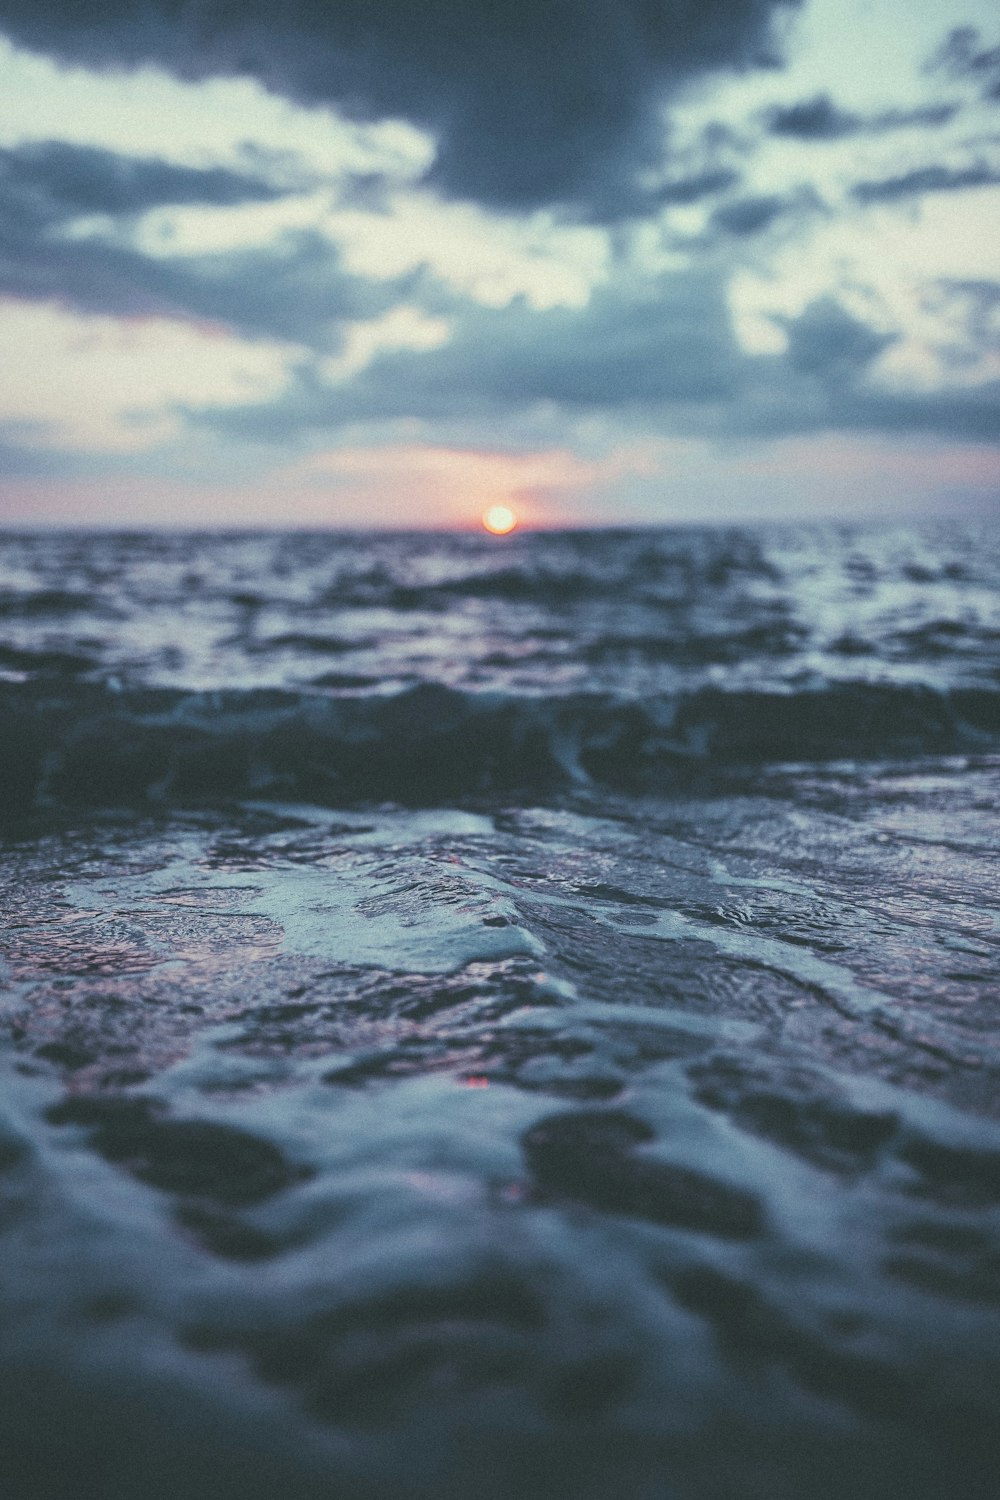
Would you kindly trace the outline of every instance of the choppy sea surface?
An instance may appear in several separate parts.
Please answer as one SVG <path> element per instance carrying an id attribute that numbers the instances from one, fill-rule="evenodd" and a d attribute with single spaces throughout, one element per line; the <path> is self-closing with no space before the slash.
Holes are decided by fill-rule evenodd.
<path id="1" fill-rule="evenodd" d="M 0 1423 L 4 1495 L 19 1500 L 765 1500 L 983 1500 L 996 1494 L 1000 1436 L 1000 531 L 946 524 L 902 529 L 663 530 L 516 535 L 10 534 L 0 538 L 0 792 L 3 961 L 0 970 Z"/>

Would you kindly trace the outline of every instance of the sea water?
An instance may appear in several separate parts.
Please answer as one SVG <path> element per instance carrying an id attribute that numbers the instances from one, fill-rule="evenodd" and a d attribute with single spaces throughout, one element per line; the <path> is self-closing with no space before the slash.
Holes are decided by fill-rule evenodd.
<path id="1" fill-rule="evenodd" d="M 1000 1405 L 1000 538 L 994 527 L 940 525 L 892 529 L 834 527 L 465 535 L 37 533 L 0 539 L 0 764 L 4 949 L 0 986 L 0 1485 L 15 1500 L 432 1500 L 804 1500 L 971 1500 L 996 1494 Z"/>

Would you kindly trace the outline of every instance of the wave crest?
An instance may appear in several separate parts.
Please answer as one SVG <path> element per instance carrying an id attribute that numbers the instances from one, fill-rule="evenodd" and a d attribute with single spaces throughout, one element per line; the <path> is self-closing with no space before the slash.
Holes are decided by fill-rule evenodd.
<path id="1" fill-rule="evenodd" d="M 342 698 L 272 691 L 191 693 L 170 690 L 117 692 L 97 684 L 34 684 L 0 686 L 0 807 L 9 816 L 63 803 L 99 806 L 276 796 L 328 803 L 389 800 L 416 805 L 491 794 L 544 796 L 596 782 L 620 790 L 657 792 L 688 776 L 745 765 L 850 759 L 873 761 L 994 749 L 1000 742 L 1000 692 L 976 688 L 942 693 L 923 687 L 840 684 L 788 693 L 702 689 L 686 695 L 631 701 L 595 694 L 537 697 L 466 693 L 430 683 L 397 694 Z"/>

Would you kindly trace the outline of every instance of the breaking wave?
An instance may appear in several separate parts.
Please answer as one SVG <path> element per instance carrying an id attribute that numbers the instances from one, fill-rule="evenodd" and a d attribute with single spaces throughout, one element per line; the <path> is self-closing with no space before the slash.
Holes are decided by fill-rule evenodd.
<path id="1" fill-rule="evenodd" d="M 117 690 L 101 684 L 35 682 L 0 686 L 0 806 L 8 817 L 62 803 L 98 806 L 277 796 L 329 804 L 390 800 L 413 805 L 492 794 L 544 796 L 593 784 L 621 790 L 658 792 L 691 777 L 742 766 L 843 760 L 884 761 L 918 756 L 992 752 L 1000 743 L 1000 693 L 980 687 L 940 692 L 921 686 L 836 684 L 785 693 L 703 690 L 633 701 L 602 694 L 526 696 L 466 692 L 426 683 L 396 694 L 375 693 L 347 698 L 274 691 L 185 692 L 173 690 Z"/>

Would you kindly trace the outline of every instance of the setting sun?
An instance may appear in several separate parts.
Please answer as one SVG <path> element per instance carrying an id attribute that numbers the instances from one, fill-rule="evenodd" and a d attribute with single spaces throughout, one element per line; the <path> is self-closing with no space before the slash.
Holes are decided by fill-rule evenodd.
<path id="1" fill-rule="evenodd" d="M 487 531 L 497 535 L 507 534 L 517 526 L 517 515 L 507 506 L 498 504 L 490 507 L 485 511 L 482 517 L 482 524 Z"/>

